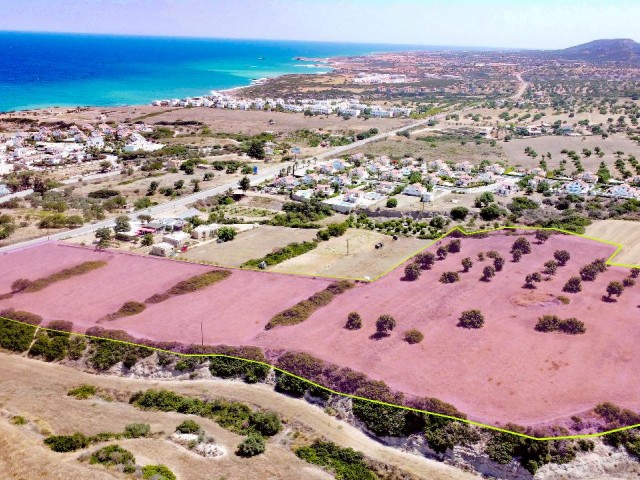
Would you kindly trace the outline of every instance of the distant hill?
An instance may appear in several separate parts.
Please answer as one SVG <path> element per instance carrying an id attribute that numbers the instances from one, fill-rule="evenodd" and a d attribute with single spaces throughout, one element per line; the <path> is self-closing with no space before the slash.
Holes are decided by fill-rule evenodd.
<path id="1" fill-rule="evenodd" d="M 640 63 L 640 44 L 631 39 L 601 39 L 564 49 L 547 52 L 555 56 L 567 59 L 576 60 L 584 60 L 592 62 L 613 62 L 636 63 Z"/>

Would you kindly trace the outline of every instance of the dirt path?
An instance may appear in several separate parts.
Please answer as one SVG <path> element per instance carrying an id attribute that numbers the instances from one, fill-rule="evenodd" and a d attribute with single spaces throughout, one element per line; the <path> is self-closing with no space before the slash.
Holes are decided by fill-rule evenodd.
<path id="1" fill-rule="evenodd" d="M 215 395 L 251 404 L 266 409 L 275 410 L 285 418 L 293 419 L 307 426 L 317 433 L 342 446 L 354 448 L 379 461 L 395 466 L 422 478 L 433 480 L 457 480 L 479 478 L 448 465 L 382 445 L 370 438 L 354 427 L 327 415 L 319 408 L 305 402 L 278 394 L 265 385 L 248 385 L 243 383 L 223 380 L 160 381 L 96 375 L 59 365 L 46 363 L 22 357 L 0 353 L 0 402 L 5 408 L 34 413 L 60 408 L 55 402 L 69 399 L 65 394 L 69 387 L 86 383 L 102 388 L 129 391 L 151 388 L 168 388 L 179 393 L 191 395 L 202 394 Z M 125 408 L 142 420 L 143 416 L 152 415 L 156 423 L 159 416 L 179 414 L 164 414 L 157 412 L 140 412 L 127 405 L 116 402 L 104 403 L 105 408 Z M 92 402 L 74 402 L 81 407 L 89 406 Z M 298 461 L 290 453 L 291 461 Z M 0 455 L 0 467 L 3 460 L 4 455 Z M 216 437 L 224 435 L 215 431 Z"/>

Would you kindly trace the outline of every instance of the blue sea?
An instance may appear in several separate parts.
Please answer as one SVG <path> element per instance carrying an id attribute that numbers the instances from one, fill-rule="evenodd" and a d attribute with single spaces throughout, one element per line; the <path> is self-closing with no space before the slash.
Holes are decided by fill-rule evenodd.
<path id="1" fill-rule="evenodd" d="M 430 48 L 412 46 L 284 41 L 209 39 L 36 33 L 0 32 L 0 111 L 59 106 L 117 106 L 147 103 L 155 99 L 203 95 L 209 91 L 249 85 L 252 79 L 277 76 L 282 74 L 325 72 L 329 70 L 328 66 L 313 67 L 313 63 L 300 62 L 296 57 L 319 58 L 387 51 L 404 51 Z"/>

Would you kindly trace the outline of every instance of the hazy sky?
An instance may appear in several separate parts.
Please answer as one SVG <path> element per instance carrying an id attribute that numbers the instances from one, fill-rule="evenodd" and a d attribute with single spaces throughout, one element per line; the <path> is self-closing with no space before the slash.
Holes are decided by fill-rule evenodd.
<path id="1" fill-rule="evenodd" d="M 239 38 L 282 39 L 435 45 L 531 48 L 562 48 L 600 38 L 634 38 L 639 36 L 640 0 L 328 0 L 0 0 L 0 30 L 16 30 Z"/>

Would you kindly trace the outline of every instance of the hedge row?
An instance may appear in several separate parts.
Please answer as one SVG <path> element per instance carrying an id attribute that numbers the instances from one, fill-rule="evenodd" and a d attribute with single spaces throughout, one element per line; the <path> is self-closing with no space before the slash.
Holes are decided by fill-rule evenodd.
<path id="1" fill-rule="evenodd" d="M 352 288 L 354 284 L 345 280 L 331 283 L 327 288 L 314 294 L 306 300 L 300 302 L 292 307 L 277 314 L 266 324 L 265 329 L 269 330 L 278 326 L 293 325 L 303 322 L 307 319 L 318 309 L 331 303 L 334 297 Z"/>

